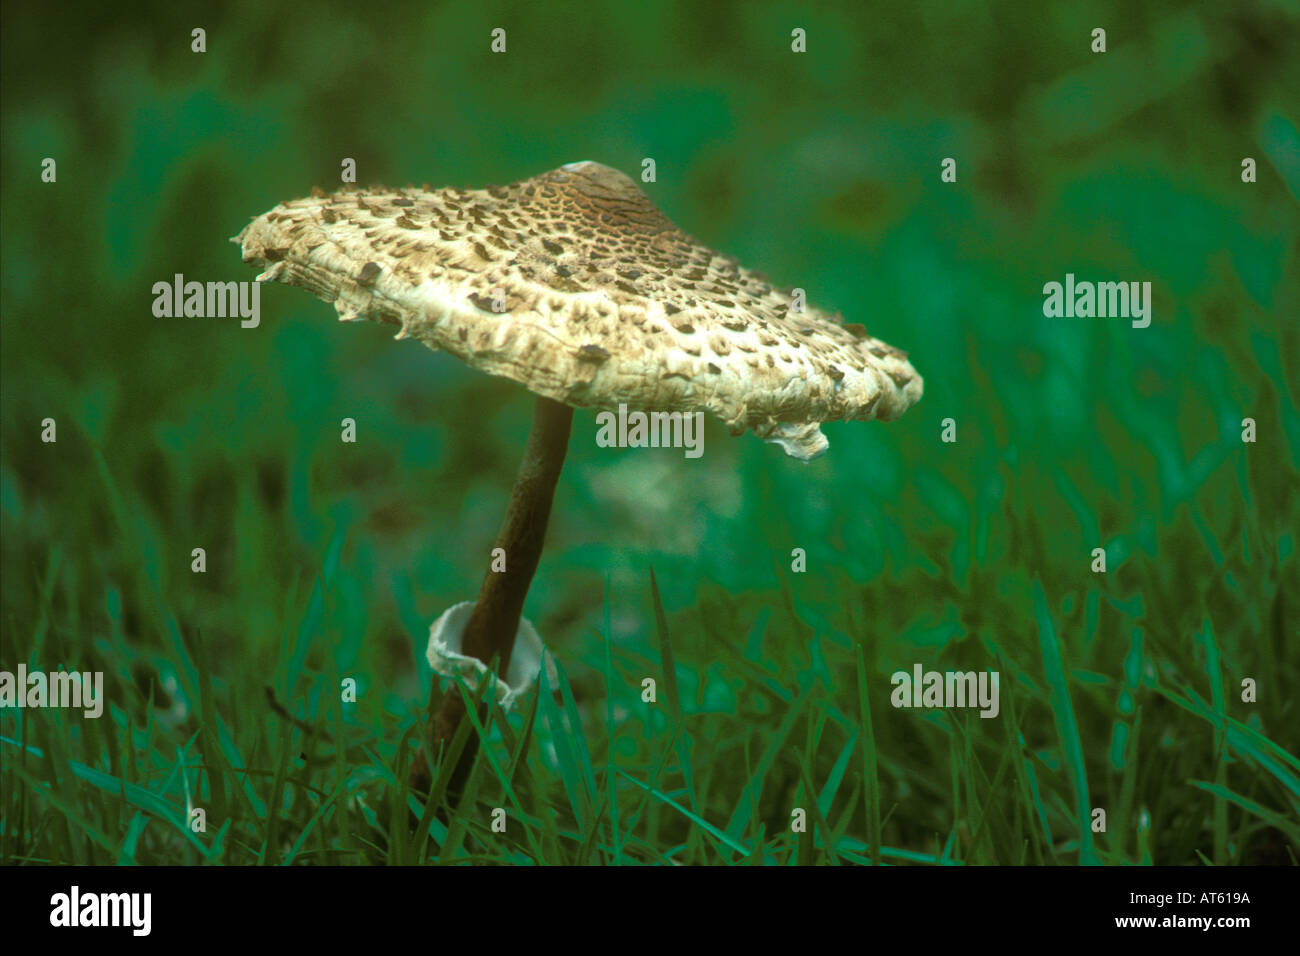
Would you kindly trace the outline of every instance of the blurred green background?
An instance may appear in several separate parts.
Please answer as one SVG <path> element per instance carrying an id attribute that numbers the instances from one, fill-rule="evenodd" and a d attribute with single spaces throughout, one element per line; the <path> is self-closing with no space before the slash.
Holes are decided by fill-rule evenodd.
<path id="1" fill-rule="evenodd" d="M 401 736 L 422 714 L 430 677 L 422 649 L 433 617 L 476 592 L 531 420 L 529 395 L 370 324 L 339 325 L 330 306 L 288 286 L 263 286 L 259 329 L 227 319 L 154 318 L 153 282 L 252 279 L 228 238 L 276 202 L 338 184 L 342 158 L 356 159 L 359 185 L 487 186 L 589 158 L 637 175 L 646 156 L 658 164 L 647 194 L 683 229 L 906 351 L 925 381 L 925 399 L 895 424 L 828 424 L 829 454 L 808 465 L 708 420 L 704 455 L 597 448 L 593 413 L 579 410 L 544 557 L 526 608 L 572 683 L 573 709 L 538 717 L 527 798 L 561 814 L 554 843 L 503 845 L 470 819 L 449 858 L 665 861 L 863 859 L 875 826 L 897 862 L 1294 862 L 1300 846 L 1296 687 L 1300 324 L 1300 14 L 1295 3 L 843 3 L 488 3 L 68 5 L 9 1 L 3 7 L 2 667 L 104 669 L 111 711 L 98 723 L 59 712 L 0 712 L 5 861 L 176 862 L 203 856 L 168 815 L 192 798 L 225 806 L 221 859 L 393 860 L 392 831 L 366 814 L 401 780 Z M 1002 671 L 1003 718 L 889 708 L 889 673 L 915 664 Z M 1153 322 L 1044 318 L 1042 288 L 1065 277 L 1152 282 Z M 669 708 L 640 703 L 640 678 L 663 674 L 648 577 L 652 565 L 664 600 L 685 717 L 678 740 Z M 326 720 L 352 742 L 318 768 L 263 696 L 264 684 L 302 721 Z M 151 812 L 113 795 L 110 780 L 131 780 L 168 802 Z M 789 834 L 790 807 L 807 805 L 819 794 L 812 836 Z M 862 653 L 874 726 L 862 723 L 856 655 Z M 359 679 L 359 704 L 334 702 L 339 674 Z M 1106 834 L 1081 825 L 1080 807 L 1109 811 Z M 342 418 L 357 419 L 358 443 L 339 442 Z M 294 856 L 288 850 L 317 811 L 322 819 Z M 1259 681 L 1258 703 L 1239 701 L 1244 677 Z M 1093 548 L 1107 549 L 1108 573 L 1090 572 Z M 944 157 L 957 159 L 957 183 L 939 181 Z M 194 547 L 207 549 L 207 573 L 190 573 Z M 1107 53 L 1091 53 L 1093 27 L 1107 29 Z M 791 573 L 791 549 L 807 550 L 807 573 Z M 1257 160 L 1258 182 L 1241 182 L 1242 158 Z M 488 50 L 495 27 L 507 30 L 507 53 Z M 42 158 L 57 160 L 57 183 L 41 182 Z M 57 419 L 58 443 L 40 441 L 45 417 Z M 1244 417 L 1257 421 L 1258 443 L 1241 443 Z M 192 28 L 206 29 L 207 53 L 191 52 Z M 807 30 L 807 53 L 791 52 L 793 28 Z"/>

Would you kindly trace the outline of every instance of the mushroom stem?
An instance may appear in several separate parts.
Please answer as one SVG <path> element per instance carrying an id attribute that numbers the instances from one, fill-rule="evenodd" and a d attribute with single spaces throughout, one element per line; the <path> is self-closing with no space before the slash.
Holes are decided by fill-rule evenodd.
<path id="1" fill-rule="evenodd" d="M 495 656 L 497 674 L 506 675 L 526 596 L 540 559 L 556 486 L 567 450 L 573 414 L 572 407 L 538 396 L 530 433 L 495 547 L 505 551 L 506 571 L 487 571 L 462 637 L 462 652 L 490 665 Z M 450 742 L 466 712 L 461 694 L 453 687 L 444 695 L 434 719 L 433 744 L 435 754 L 440 746 Z M 476 753 L 477 739 L 471 734 L 448 788 L 458 792 Z"/>

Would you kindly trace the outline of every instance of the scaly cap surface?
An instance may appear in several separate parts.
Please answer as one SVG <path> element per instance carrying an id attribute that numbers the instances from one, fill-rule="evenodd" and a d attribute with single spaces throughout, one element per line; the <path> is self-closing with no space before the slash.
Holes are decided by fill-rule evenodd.
<path id="1" fill-rule="evenodd" d="M 414 337 L 433 349 L 444 349 L 475 368 L 513 380 L 540 395 L 577 407 L 714 413 L 737 435 L 747 429 L 805 461 L 827 449 L 819 423 L 837 420 L 892 420 L 921 398 L 923 384 L 904 353 L 812 306 L 793 312 L 791 291 L 774 288 L 760 275 L 689 237 L 664 216 L 630 178 L 602 164 L 582 161 L 507 186 L 482 189 L 354 189 L 291 200 L 254 219 L 235 239 L 246 261 L 266 266 L 259 277 L 304 287 L 335 306 L 342 321 L 367 318 L 400 326 L 397 338 Z"/>

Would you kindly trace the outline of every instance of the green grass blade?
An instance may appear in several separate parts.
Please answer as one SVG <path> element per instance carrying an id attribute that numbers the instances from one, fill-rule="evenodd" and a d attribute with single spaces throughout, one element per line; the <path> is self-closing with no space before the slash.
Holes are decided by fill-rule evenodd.
<path id="1" fill-rule="evenodd" d="M 660 802 L 672 808 L 720 842 L 743 856 L 749 853 L 748 849 L 726 833 L 680 804 L 659 790 L 643 782 L 620 769 L 619 774 Z"/>
<path id="2" fill-rule="evenodd" d="M 1051 621 L 1041 584 L 1035 581 L 1034 596 L 1041 650 L 1055 724 L 1075 795 L 1075 824 L 1080 835 L 1080 863 L 1084 865 L 1099 865 L 1100 861 L 1096 854 L 1092 838 L 1090 805 L 1087 778 L 1078 728 L 1070 698 L 1066 676 L 1054 627 Z"/>
<path id="3" fill-rule="evenodd" d="M 859 708 L 862 729 L 861 734 L 864 762 L 864 781 L 865 793 L 864 808 L 868 838 L 868 853 L 873 864 L 881 861 L 881 831 L 877 751 L 871 717 L 864 658 L 861 645 L 855 647 L 858 688 Z"/>

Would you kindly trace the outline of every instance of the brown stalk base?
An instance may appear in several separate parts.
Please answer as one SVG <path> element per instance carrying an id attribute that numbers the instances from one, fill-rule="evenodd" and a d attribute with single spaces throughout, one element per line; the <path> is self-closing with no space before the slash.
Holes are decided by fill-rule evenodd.
<path id="1" fill-rule="evenodd" d="M 488 664 L 497 657 L 496 674 L 506 675 L 525 599 L 541 555 L 555 489 L 567 451 L 573 412 L 571 407 L 538 396 L 529 437 L 495 547 L 505 550 L 506 572 L 487 572 L 462 638 L 462 652 Z M 458 686 L 451 685 L 434 715 L 431 756 L 449 744 L 466 714 L 464 701 Z M 454 803 L 462 790 L 477 751 L 478 734 L 471 732 L 448 786 L 448 798 Z M 486 711 L 485 705 L 479 715 L 482 720 Z"/>

